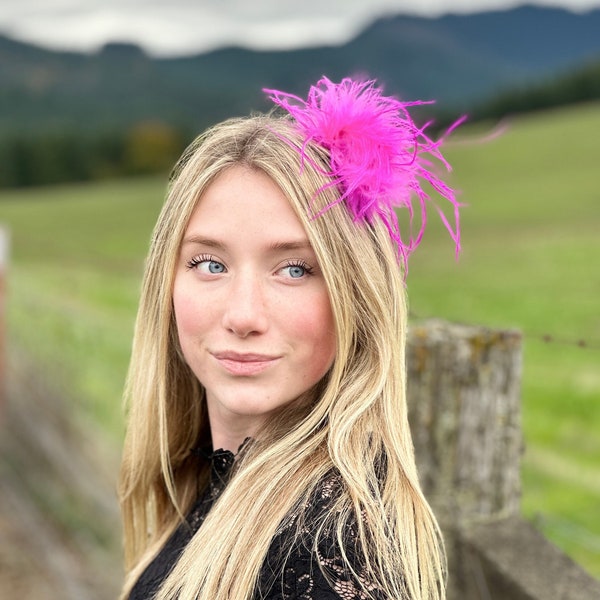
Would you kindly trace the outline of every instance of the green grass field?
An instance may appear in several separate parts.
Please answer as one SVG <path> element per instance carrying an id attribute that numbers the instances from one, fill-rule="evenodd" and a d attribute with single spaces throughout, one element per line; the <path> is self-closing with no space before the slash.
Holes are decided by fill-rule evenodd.
<path id="1" fill-rule="evenodd" d="M 523 465 L 523 511 L 556 543 L 595 576 L 600 576 L 600 229 L 600 191 L 597 162 L 600 157 L 600 105 L 596 104 L 514 119 L 501 137 L 486 143 L 480 142 L 486 127 L 463 127 L 446 152 L 455 167 L 452 179 L 467 207 L 463 210 L 463 252 L 458 263 L 454 260 L 452 243 L 433 217 L 424 243 L 411 260 L 408 287 L 412 314 L 496 327 L 518 328 L 524 332 L 523 421 L 526 443 Z M 164 194 L 165 179 L 152 178 L 28 190 L 0 192 L 0 222 L 11 228 L 12 256 L 8 281 L 8 317 L 11 348 L 24 350 L 39 365 L 38 372 L 71 398 L 73 414 L 118 445 L 122 434 L 120 394 L 125 376 L 142 267 L 149 236 Z M 580 338 L 588 343 L 587 349 L 575 345 Z"/>

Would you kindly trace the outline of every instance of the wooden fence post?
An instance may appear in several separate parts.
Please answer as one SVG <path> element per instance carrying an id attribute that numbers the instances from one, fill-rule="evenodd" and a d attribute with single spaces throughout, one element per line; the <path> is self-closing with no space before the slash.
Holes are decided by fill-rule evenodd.
<path id="1" fill-rule="evenodd" d="M 466 600 L 496 597 L 483 581 L 483 589 L 478 589 L 475 580 L 486 579 L 479 566 L 473 567 L 478 558 L 465 553 L 460 532 L 468 523 L 481 522 L 518 515 L 520 492 L 520 458 L 523 446 L 520 421 L 521 335 L 514 331 L 494 331 L 481 327 L 457 325 L 439 321 L 431 321 L 410 327 L 407 354 L 407 369 L 409 416 L 421 483 L 444 532 L 449 564 L 448 598 Z"/>
<path id="2" fill-rule="evenodd" d="M 409 416 L 422 485 L 444 532 L 449 561 L 448 600 L 543 600 L 558 598 L 565 600 L 587 600 L 600 597 L 600 584 L 549 542 L 529 523 L 520 517 L 520 458 L 523 447 L 520 418 L 521 334 L 515 331 L 499 331 L 432 321 L 410 328 L 407 356 Z"/>
<path id="3" fill-rule="evenodd" d="M 409 414 L 421 480 L 425 492 L 441 520 L 452 522 L 518 514 L 520 493 L 520 460 L 522 445 L 520 409 L 521 354 L 521 334 L 515 331 L 502 331 L 432 321 L 410 328 L 407 361 Z"/>

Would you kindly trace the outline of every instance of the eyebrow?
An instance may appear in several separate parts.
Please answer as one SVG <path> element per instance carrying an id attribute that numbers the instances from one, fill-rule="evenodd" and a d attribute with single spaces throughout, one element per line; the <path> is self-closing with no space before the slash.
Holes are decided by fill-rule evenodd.
<path id="1" fill-rule="evenodd" d="M 312 246 L 308 240 L 309 239 L 304 239 L 296 241 L 276 242 L 269 245 L 269 249 L 276 251 L 303 250 L 313 250 Z"/>
<path id="2" fill-rule="evenodd" d="M 220 249 L 224 249 L 225 245 L 221 242 L 212 238 L 208 238 L 201 236 L 192 235 L 183 239 L 182 245 L 188 245 L 192 244 L 199 245 Z"/>
<path id="3" fill-rule="evenodd" d="M 298 239 L 300 240 L 280 241 L 273 242 L 268 245 L 268 249 L 274 251 L 307 250 L 313 251 L 313 248 L 308 239 Z M 216 239 L 206 237 L 197 235 L 192 235 L 183 239 L 182 245 L 188 245 L 192 244 L 204 246 L 221 250 L 225 249 L 226 245 L 222 242 Z"/>

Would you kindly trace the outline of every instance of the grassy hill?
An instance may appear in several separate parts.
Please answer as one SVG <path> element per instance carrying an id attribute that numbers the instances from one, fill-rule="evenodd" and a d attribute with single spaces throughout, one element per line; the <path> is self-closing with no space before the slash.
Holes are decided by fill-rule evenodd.
<path id="1" fill-rule="evenodd" d="M 485 143 L 486 126 L 464 127 L 446 152 L 455 166 L 454 184 L 463 191 L 463 255 L 455 263 L 451 243 L 434 217 L 424 243 L 412 260 L 408 281 L 411 309 L 416 317 L 435 317 L 496 327 L 517 327 L 524 332 L 523 422 L 526 440 L 523 468 L 523 511 L 552 539 L 592 573 L 600 577 L 600 436 L 600 330 L 598 258 L 600 254 L 600 208 L 596 178 L 600 139 L 590 133 L 600 130 L 600 104 L 589 104 L 515 119 L 501 136 Z M 119 444 L 122 432 L 120 393 L 126 369 L 142 265 L 151 229 L 162 201 L 165 184 L 163 177 L 0 192 L 0 222 L 11 228 L 12 242 L 8 305 L 10 351 L 25 350 L 38 364 L 36 376 L 62 388 L 72 405 L 73 416 L 89 427 L 97 428 L 114 446 Z"/>

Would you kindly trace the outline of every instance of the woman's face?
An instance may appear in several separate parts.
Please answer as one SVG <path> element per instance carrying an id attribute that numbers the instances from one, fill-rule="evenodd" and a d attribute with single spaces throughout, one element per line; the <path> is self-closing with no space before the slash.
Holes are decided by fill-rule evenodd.
<path id="1" fill-rule="evenodd" d="M 173 299 L 180 344 L 186 361 L 205 389 L 213 441 L 217 448 L 218 438 L 232 436 L 241 440 L 255 432 L 269 414 L 299 398 L 319 381 L 333 364 L 336 348 L 334 323 L 327 289 L 314 252 L 301 223 L 278 186 L 263 172 L 236 165 L 222 173 L 203 193 L 193 213 L 182 243 L 176 272 Z"/>

